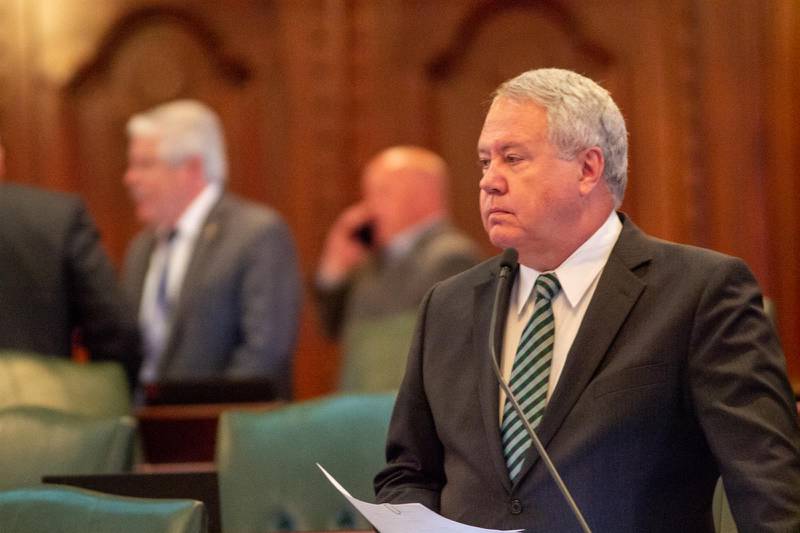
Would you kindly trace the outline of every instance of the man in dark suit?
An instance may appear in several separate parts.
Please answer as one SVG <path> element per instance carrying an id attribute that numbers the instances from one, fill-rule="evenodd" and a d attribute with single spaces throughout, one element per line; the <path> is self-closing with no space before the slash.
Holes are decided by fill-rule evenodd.
<path id="1" fill-rule="evenodd" d="M 115 272 L 101 246 L 97 230 L 79 197 L 8 183 L 0 183 L 0 350 L 18 350 L 70 358 L 76 340 L 86 347 L 92 360 L 110 360 L 119 362 L 125 367 L 132 384 L 139 369 L 140 358 L 136 323 L 125 306 L 125 299 L 117 282 Z M 0 182 L 4 171 L 4 152 L 0 144 Z"/>
<path id="2" fill-rule="evenodd" d="M 316 293 L 323 325 L 329 336 L 342 339 L 343 361 L 339 390 L 351 392 L 374 392 L 397 389 L 402 378 L 418 305 L 434 283 L 475 265 L 479 256 L 475 244 L 449 223 L 447 206 L 448 170 L 444 159 L 429 150 L 414 146 L 394 146 L 380 152 L 366 165 L 362 177 L 362 200 L 346 209 L 335 222 L 328 234 L 318 270 Z"/>
<path id="3" fill-rule="evenodd" d="M 137 306 L 146 355 L 139 378 L 144 385 L 166 381 L 189 381 L 219 378 L 234 380 L 267 379 L 277 397 L 288 398 L 291 393 L 291 359 L 297 335 L 301 297 L 298 264 L 293 240 L 289 228 L 277 212 L 224 192 L 227 165 L 222 128 L 217 114 L 202 103 L 187 100 L 170 102 L 132 118 L 129 122 L 129 165 L 124 179 L 136 204 L 137 215 L 148 227 L 134 239 L 125 257 L 124 285 Z"/>
<path id="4" fill-rule="evenodd" d="M 800 433 L 780 347 L 762 307 L 762 295 L 749 269 L 738 259 L 702 249 L 660 241 L 646 235 L 619 211 L 626 183 L 627 134 L 623 118 L 607 92 L 584 76 L 558 69 L 532 70 L 504 83 L 496 93 L 479 139 L 481 217 L 494 245 L 519 250 L 519 267 L 512 270 L 512 290 L 501 297 L 499 335 L 493 340 L 503 372 L 590 527 L 596 532 L 713 532 L 711 496 L 721 474 L 740 531 L 800 531 Z M 489 528 L 519 528 L 539 532 L 580 531 L 579 526 L 495 379 L 491 365 L 489 330 L 500 262 L 497 257 L 433 287 L 423 302 L 406 374 L 397 399 L 387 442 L 387 466 L 375 479 L 380 502 L 420 502 L 454 520 Z"/>

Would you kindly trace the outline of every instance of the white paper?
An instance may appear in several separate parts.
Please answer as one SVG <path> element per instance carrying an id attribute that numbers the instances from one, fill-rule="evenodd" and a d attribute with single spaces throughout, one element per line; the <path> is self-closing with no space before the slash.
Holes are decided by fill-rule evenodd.
<path id="1" fill-rule="evenodd" d="M 317 465 L 332 484 L 380 533 L 519 533 L 524 530 L 509 530 L 505 531 L 480 528 L 459 523 L 448 519 L 436 513 L 419 503 L 403 504 L 374 504 L 362 501 L 354 497 L 317 462 Z"/>

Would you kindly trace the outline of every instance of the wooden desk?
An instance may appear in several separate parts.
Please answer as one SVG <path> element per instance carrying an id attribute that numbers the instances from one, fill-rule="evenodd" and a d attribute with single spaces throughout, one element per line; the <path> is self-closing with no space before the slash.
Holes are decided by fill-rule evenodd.
<path id="1" fill-rule="evenodd" d="M 210 404 L 145 406 L 137 409 L 135 415 L 138 420 L 142 443 L 145 463 L 205 463 L 214 461 L 217 426 L 218 420 L 221 413 L 229 410 L 268 411 L 286 404 L 282 401 L 260 403 Z"/>

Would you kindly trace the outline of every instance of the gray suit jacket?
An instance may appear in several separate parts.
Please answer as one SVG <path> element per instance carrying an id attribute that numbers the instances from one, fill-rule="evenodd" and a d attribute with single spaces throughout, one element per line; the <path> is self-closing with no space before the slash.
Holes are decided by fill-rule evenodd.
<path id="1" fill-rule="evenodd" d="M 387 260 L 377 253 L 343 285 L 332 290 L 317 288 L 316 294 L 323 325 L 330 336 L 342 338 L 344 357 L 340 387 L 342 391 L 357 392 L 376 392 L 397 388 L 402 378 L 406 357 L 413 333 L 416 311 L 424 296 L 435 283 L 474 266 L 479 260 L 477 248 L 471 240 L 448 224 L 443 222 L 436 224 L 424 231 L 407 254 L 393 260 Z"/>
<path id="2" fill-rule="evenodd" d="M 3 183 L 0 187 L 0 349 L 16 349 L 70 358 L 74 333 L 78 332 L 92 359 L 118 361 L 125 367 L 130 379 L 134 380 L 140 364 L 137 326 L 133 315 L 125 305 L 125 299 L 117 281 L 115 272 L 101 246 L 97 230 L 82 201 L 76 196 Z"/>
<path id="3" fill-rule="evenodd" d="M 196 243 L 174 312 L 172 328 L 161 363 L 160 375 L 163 380 L 203 379 L 223 376 L 231 378 L 269 378 L 279 398 L 289 398 L 291 394 L 291 360 L 297 336 L 301 295 L 297 257 L 289 228 L 276 212 L 226 193 L 209 214 Z M 126 256 L 124 275 L 125 288 L 138 309 L 151 254 L 155 245 L 155 234 L 147 229 L 133 241 Z"/>
<path id="4" fill-rule="evenodd" d="M 783 358 L 774 331 L 762 308 L 762 297 L 751 273 L 740 260 L 706 250 L 669 243 L 647 237 L 623 216 L 623 230 L 602 275 L 537 432 L 594 532 L 713 532 L 711 505 L 715 481 L 721 472 L 740 531 L 800 531 L 800 433 Z M 490 365 L 488 330 L 499 262 L 496 258 L 434 287 L 423 303 L 405 377 L 395 406 L 387 443 L 388 466 L 375 478 L 379 501 L 403 502 L 418 501 L 452 519 L 482 527 L 526 529 L 537 532 L 581 531 L 533 447 L 529 449 L 521 475 L 512 486 L 503 460 L 498 423 L 498 388 Z"/>

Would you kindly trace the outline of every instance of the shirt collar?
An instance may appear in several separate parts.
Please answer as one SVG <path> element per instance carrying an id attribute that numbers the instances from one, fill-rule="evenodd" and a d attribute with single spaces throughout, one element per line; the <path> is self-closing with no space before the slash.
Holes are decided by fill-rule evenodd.
<path id="1" fill-rule="evenodd" d="M 423 236 L 428 231 L 441 222 L 440 217 L 433 220 L 427 220 L 413 226 L 394 237 L 385 248 L 385 254 L 387 258 L 394 259 L 402 257 L 409 253 L 416 244 Z"/>
<path id="2" fill-rule="evenodd" d="M 554 271 L 562 287 L 562 291 L 571 307 L 576 307 L 605 265 L 617 240 L 622 229 L 622 224 L 613 210 L 603 225 Z M 517 313 L 521 314 L 530 296 L 537 277 L 543 273 L 521 264 L 514 299 Z"/>
<path id="3" fill-rule="evenodd" d="M 215 184 L 209 184 L 201 192 L 189 205 L 177 222 L 176 227 L 178 234 L 183 237 L 195 236 L 200 230 L 209 213 L 222 195 L 222 187 Z"/>

